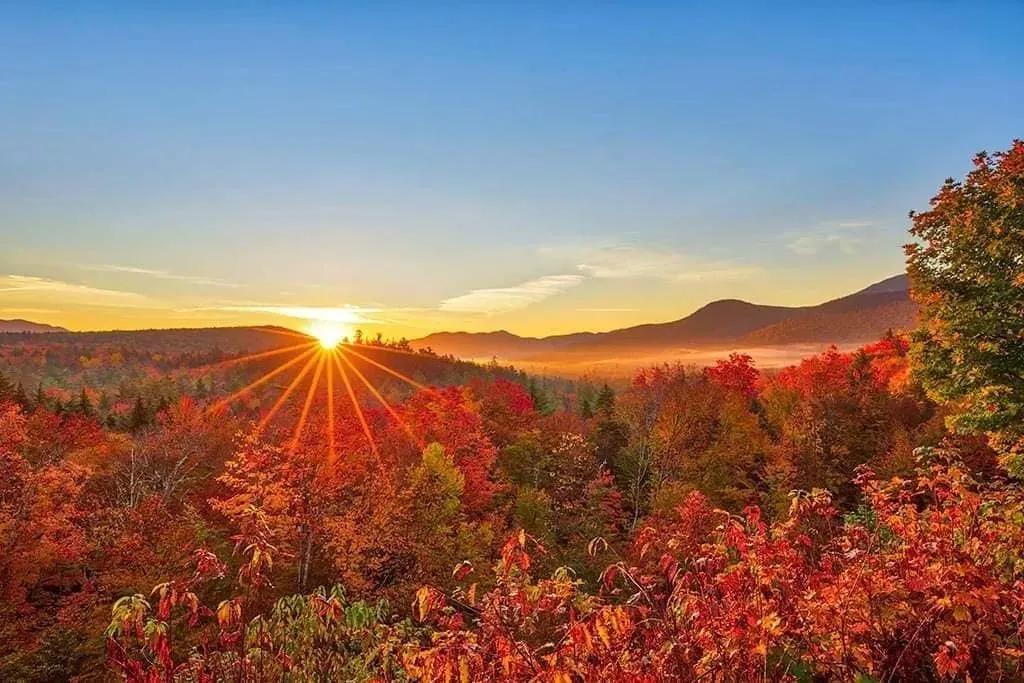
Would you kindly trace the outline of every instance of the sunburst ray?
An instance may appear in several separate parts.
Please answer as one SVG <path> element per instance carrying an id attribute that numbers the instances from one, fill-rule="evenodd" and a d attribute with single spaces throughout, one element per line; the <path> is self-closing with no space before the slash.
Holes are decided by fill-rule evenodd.
<path id="1" fill-rule="evenodd" d="M 347 393 L 371 448 L 372 453 L 375 457 L 379 457 L 377 446 L 362 409 L 359 403 L 346 372 L 339 359 L 339 354 L 332 354 L 332 358 L 337 369 L 338 369 Z"/>
<path id="2" fill-rule="evenodd" d="M 267 382 L 315 353 L 316 349 L 311 347 L 306 351 L 296 357 L 268 372 L 262 376 L 231 395 L 219 401 L 209 408 L 209 412 L 214 412 L 221 409 L 250 392 L 257 387 Z"/>
<path id="3" fill-rule="evenodd" d="M 290 447 L 292 453 L 298 447 L 309 413 L 314 397 L 320 381 L 326 359 L 325 353 L 318 354 L 318 359 L 314 375 L 309 387 Z"/>
<path id="4" fill-rule="evenodd" d="M 354 364 L 349 360 L 344 350 L 339 350 L 338 356 L 361 381 L 362 383 L 385 409 L 402 429 L 406 432 L 412 441 L 421 449 L 424 447 L 424 443 L 415 433 L 408 424 L 402 417 Z"/>
<path id="5" fill-rule="evenodd" d="M 261 432 L 273 418 L 289 397 L 299 385 L 304 377 L 310 370 L 318 357 L 314 355 L 310 357 L 301 370 L 286 388 L 268 412 L 260 421 L 256 429 L 257 434 Z"/>
<path id="6" fill-rule="evenodd" d="M 328 435 L 328 442 L 329 464 L 333 464 L 336 458 L 336 446 L 335 442 L 336 438 L 334 394 L 334 370 L 333 363 L 328 363 L 326 371 L 327 375 L 326 387 L 327 393 Z"/>

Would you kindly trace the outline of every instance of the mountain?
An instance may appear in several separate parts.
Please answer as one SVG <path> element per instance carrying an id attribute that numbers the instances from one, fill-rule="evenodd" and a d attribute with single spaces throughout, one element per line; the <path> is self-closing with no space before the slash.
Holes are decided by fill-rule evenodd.
<path id="1" fill-rule="evenodd" d="M 466 358 L 495 356 L 505 358 L 517 357 L 525 352 L 535 351 L 553 345 L 539 338 L 521 337 L 504 330 L 480 333 L 460 332 L 444 332 L 432 334 L 412 342 L 412 346 L 419 349 L 433 348 L 441 353 Z"/>
<path id="2" fill-rule="evenodd" d="M 0 333 L 41 333 L 68 332 L 65 328 L 19 319 L 11 320 L 0 320 Z"/>
<path id="3" fill-rule="evenodd" d="M 799 309 L 777 306 L 760 305 L 733 299 L 711 302 L 685 318 L 667 323 L 646 324 L 599 334 L 579 341 L 574 347 L 581 349 L 598 346 L 606 348 L 653 348 L 667 346 L 705 346 L 728 343 L 756 330 L 783 321 Z"/>
<path id="4" fill-rule="evenodd" d="M 906 275 L 896 275 L 850 295 L 812 306 L 794 307 L 763 305 L 732 299 L 711 302 L 686 317 L 670 322 L 640 325 L 602 333 L 576 333 L 539 338 L 518 336 L 506 331 L 481 333 L 449 332 L 434 333 L 410 343 L 417 348 L 430 348 L 437 352 L 465 358 L 499 358 L 505 360 L 553 360 L 571 355 L 607 356 L 624 351 L 640 352 L 790 345 L 796 344 L 861 342 L 876 339 L 890 329 L 906 329 L 914 325 L 916 307 L 909 297 Z"/>

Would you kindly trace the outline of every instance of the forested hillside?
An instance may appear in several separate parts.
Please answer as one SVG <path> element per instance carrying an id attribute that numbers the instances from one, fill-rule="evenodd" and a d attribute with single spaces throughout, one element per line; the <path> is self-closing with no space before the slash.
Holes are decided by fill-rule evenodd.
<path id="1" fill-rule="evenodd" d="M 186 396 L 203 403 L 232 394 L 265 373 L 300 354 L 302 343 L 313 344 L 313 338 L 284 328 L 250 327 L 96 332 L 0 335 L 0 382 L 19 403 L 29 408 L 44 406 L 59 414 L 86 414 L 107 427 L 125 427 L 134 419 L 154 420 L 155 415 Z M 426 352 L 415 352 L 403 342 L 367 341 L 358 345 L 362 356 L 352 360 L 385 395 L 405 398 L 413 387 L 373 364 L 385 361 L 387 366 L 422 384 L 437 386 L 460 385 L 480 376 L 503 377 L 529 383 L 523 373 L 493 364 L 484 366 Z M 290 376 L 282 373 L 259 391 L 249 394 L 247 407 L 254 411 L 272 404 L 272 393 L 283 388 Z M 532 388 L 538 394 L 566 383 L 555 379 L 533 379 Z"/>

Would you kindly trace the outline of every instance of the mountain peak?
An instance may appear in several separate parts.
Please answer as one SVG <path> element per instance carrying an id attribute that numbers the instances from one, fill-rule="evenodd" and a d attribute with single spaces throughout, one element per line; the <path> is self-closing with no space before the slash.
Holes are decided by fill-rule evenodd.
<path id="1" fill-rule="evenodd" d="M 855 295 L 870 294 L 878 294 L 902 292 L 909 292 L 909 280 L 906 274 L 898 274 L 873 284 L 855 293 Z"/>
<path id="2" fill-rule="evenodd" d="M 726 299 L 720 299 L 712 301 L 702 306 L 692 313 L 690 317 L 707 310 L 739 310 L 759 307 L 761 305 L 739 299 L 728 298 Z"/>

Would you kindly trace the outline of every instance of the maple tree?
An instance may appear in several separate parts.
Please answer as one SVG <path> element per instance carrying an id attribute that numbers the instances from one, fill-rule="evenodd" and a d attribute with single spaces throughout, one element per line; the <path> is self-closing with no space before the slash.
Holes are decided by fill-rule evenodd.
<path id="1" fill-rule="evenodd" d="M 735 392 L 749 400 L 753 400 L 757 393 L 760 374 L 756 368 L 752 357 L 748 354 L 731 353 L 727 360 L 716 361 L 715 365 L 707 368 L 704 371 L 707 377 L 713 382 L 728 390 Z"/>

